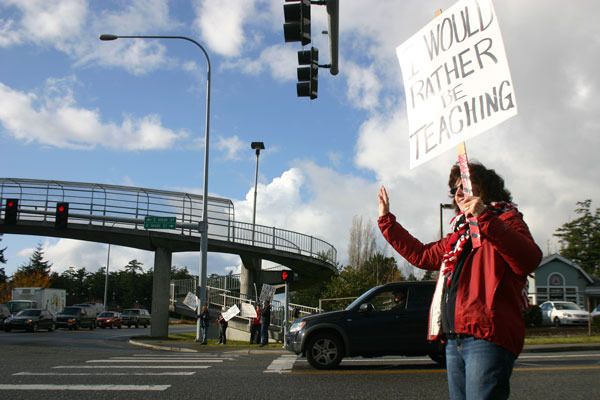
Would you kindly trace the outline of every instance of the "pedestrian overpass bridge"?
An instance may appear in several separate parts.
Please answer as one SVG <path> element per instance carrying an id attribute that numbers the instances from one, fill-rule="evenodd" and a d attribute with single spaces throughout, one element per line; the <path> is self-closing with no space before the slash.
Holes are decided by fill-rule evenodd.
<path id="1" fill-rule="evenodd" d="M 123 246 L 155 252 L 151 335 L 159 337 L 168 335 L 168 309 L 169 287 L 172 252 L 200 251 L 199 227 L 202 220 L 202 195 L 135 187 L 91 183 L 11 178 L 0 178 L 0 199 L 2 218 L 0 233 L 44 236 L 75 239 Z M 239 254 L 242 261 L 241 282 L 240 291 L 242 295 L 252 295 L 255 285 L 263 283 L 261 265 L 263 259 L 284 265 L 300 275 L 302 286 L 327 278 L 336 272 L 337 253 L 335 248 L 324 240 L 305 234 L 284 229 L 236 221 L 233 201 L 224 198 L 208 197 L 207 208 L 208 234 L 208 252 Z M 145 229 L 144 224 L 146 216 L 175 218 L 175 226 L 167 229 Z M 67 229 L 55 228 L 56 205 L 61 202 L 69 203 Z M 17 222 L 13 225 L 4 223 L 7 199 L 18 199 Z"/>

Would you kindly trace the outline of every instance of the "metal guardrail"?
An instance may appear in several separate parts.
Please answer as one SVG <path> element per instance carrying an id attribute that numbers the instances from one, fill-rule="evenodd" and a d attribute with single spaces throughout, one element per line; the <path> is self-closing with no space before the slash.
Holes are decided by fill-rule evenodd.
<path id="1" fill-rule="evenodd" d="M 233 291 L 209 286 L 208 289 L 208 302 L 211 306 L 223 309 L 227 309 L 234 305 L 238 305 L 241 309 L 241 303 L 248 303 L 255 307 L 256 301 L 245 295 L 241 295 Z M 187 279 L 185 280 L 173 280 L 170 285 L 171 289 L 171 295 L 170 304 L 183 301 L 188 292 L 196 293 L 197 279 Z M 271 316 L 271 326 L 283 327 L 284 313 L 284 304 L 274 298 L 271 302 L 272 311 Z M 299 317 L 317 313 L 319 312 L 319 308 L 290 303 L 288 304 L 289 310 L 290 320 L 294 319 L 292 315 L 294 310 L 298 310 Z M 251 318 L 239 317 L 238 318 L 249 319 Z"/>
<path id="2" fill-rule="evenodd" d="M 54 222 L 57 202 L 69 202 L 69 223 L 144 230 L 144 217 L 151 216 L 176 217 L 176 229 L 161 229 L 161 232 L 177 234 L 190 237 L 199 236 L 198 227 L 202 220 L 202 196 L 187 193 L 105 184 L 11 178 L 0 178 L 0 201 L 3 219 L 6 199 L 19 199 L 18 221 L 31 221 Z M 234 206 L 232 200 L 216 197 L 208 197 L 208 237 L 212 239 L 295 253 L 316 258 L 335 265 L 337 258 L 336 249 L 326 241 L 311 236 L 288 230 L 236 221 Z"/>

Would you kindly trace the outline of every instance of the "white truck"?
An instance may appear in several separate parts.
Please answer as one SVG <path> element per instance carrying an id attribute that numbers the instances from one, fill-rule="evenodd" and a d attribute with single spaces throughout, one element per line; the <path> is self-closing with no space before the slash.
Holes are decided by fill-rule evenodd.
<path id="1" fill-rule="evenodd" d="M 47 310 L 54 315 L 61 311 L 66 306 L 66 290 L 63 289 L 28 287 L 24 287 L 22 288 L 14 288 L 12 291 L 12 300 L 7 302 L 6 304 L 12 315 L 13 315 L 25 308 L 39 308 Z"/>

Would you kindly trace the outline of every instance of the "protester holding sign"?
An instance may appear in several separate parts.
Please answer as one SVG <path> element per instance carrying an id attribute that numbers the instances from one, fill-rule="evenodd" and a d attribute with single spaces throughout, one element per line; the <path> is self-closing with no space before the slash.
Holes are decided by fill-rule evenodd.
<path id="1" fill-rule="evenodd" d="M 542 255 L 520 213 L 511 202 L 511 195 L 504 185 L 504 181 L 496 172 L 477 163 L 468 163 L 474 196 L 467 198 L 462 189 L 459 166 L 455 164 L 451 170 L 448 183 L 457 215 L 452 220 L 452 232 L 439 241 L 423 244 L 398 223 L 394 215 L 389 212 L 389 198 L 384 186 L 379 190 L 379 227 L 386 240 L 410 263 L 422 269 L 440 271 L 438 282 L 430 309 L 429 340 L 445 339 L 449 390 L 451 399 L 507 399 L 510 393 L 509 383 L 514 361 L 523 349 L 525 329 L 522 313 L 527 299 L 523 292 L 528 274 L 538 266 Z M 476 217 L 481 235 L 481 247 L 473 249 L 466 217 Z"/>
<path id="2" fill-rule="evenodd" d="M 266 300 L 261 311 L 260 324 L 261 322 L 261 329 L 260 333 L 261 337 L 261 347 L 265 346 L 268 342 L 269 334 L 268 336 L 268 331 L 271 319 L 271 308 L 270 301 Z"/>
<path id="3" fill-rule="evenodd" d="M 207 305 L 205 305 L 202 310 L 200 314 L 200 325 L 202 329 L 202 340 L 201 344 L 206 345 L 207 343 L 208 333 L 210 322 L 210 315 L 209 310 Z"/>

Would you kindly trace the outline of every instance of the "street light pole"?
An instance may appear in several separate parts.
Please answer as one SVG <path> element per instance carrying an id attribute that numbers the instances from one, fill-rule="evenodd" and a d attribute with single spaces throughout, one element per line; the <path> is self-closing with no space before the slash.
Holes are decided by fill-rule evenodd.
<path id="1" fill-rule="evenodd" d="M 206 291 L 207 279 L 208 228 L 208 214 L 207 210 L 208 192 L 209 145 L 210 111 L 211 77 L 211 67 L 209 55 L 203 46 L 195 40 L 185 36 L 127 35 L 129 36 L 120 35 L 104 34 L 100 36 L 100 40 L 107 41 L 115 40 L 121 38 L 146 39 L 172 39 L 185 40 L 194 44 L 201 50 L 205 57 L 207 62 L 206 108 L 205 121 L 205 135 L 204 174 L 202 214 L 202 219 L 199 224 L 201 258 L 199 268 L 199 283 L 198 290 L 199 304 L 197 309 L 196 342 L 201 341 L 200 324 L 200 313 L 203 306 L 207 301 Z"/>
<path id="2" fill-rule="evenodd" d="M 448 204 L 440 203 L 439 207 L 440 219 L 440 239 L 443 239 L 444 235 L 443 234 L 443 209 L 453 209 L 453 205 L 452 204 Z"/>
<path id="3" fill-rule="evenodd" d="M 255 237 L 255 227 L 256 213 L 257 191 L 257 183 L 258 175 L 259 159 L 260 151 L 265 149 L 264 142 L 251 142 L 251 148 L 255 150 L 256 158 L 255 180 L 254 195 L 253 215 L 253 219 L 252 226 L 253 224 L 252 235 L 252 244 L 254 247 Z"/>
<path id="4" fill-rule="evenodd" d="M 108 279 L 109 273 L 110 255 L 111 245 L 109 242 L 108 247 L 107 257 L 105 282 L 104 295 L 104 310 L 107 311 L 107 295 Z"/>

